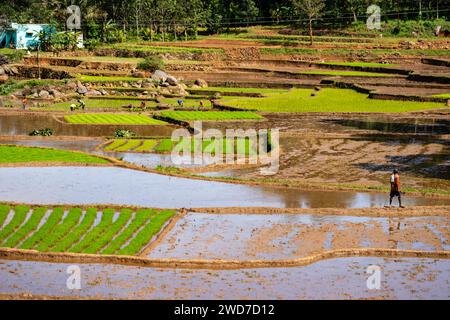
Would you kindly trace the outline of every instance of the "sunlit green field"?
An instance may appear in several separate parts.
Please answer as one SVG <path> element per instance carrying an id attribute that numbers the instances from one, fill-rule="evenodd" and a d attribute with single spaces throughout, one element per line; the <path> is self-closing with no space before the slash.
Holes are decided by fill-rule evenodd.
<path id="1" fill-rule="evenodd" d="M 227 97 L 222 98 L 222 103 L 229 106 L 247 109 L 253 109 L 266 112 L 405 112 L 444 108 L 444 103 L 402 101 L 369 99 L 368 95 L 357 92 L 353 90 L 325 88 L 318 92 L 315 92 L 316 96 L 310 96 L 315 90 L 307 89 L 294 89 L 286 93 L 275 94 L 267 94 L 267 98 Z"/>
<path id="2" fill-rule="evenodd" d="M 108 164 L 108 161 L 104 159 L 77 152 L 63 150 L 44 148 L 17 146 L 0 146 L 0 163 L 15 163 L 50 162 L 83 163 Z"/>
<path id="3" fill-rule="evenodd" d="M 151 118 L 145 115 L 129 114 L 76 114 L 74 115 L 68 115 L 63 118 L 68 122 L 74 124 L 112 124 L 145 125 L 161 125 L 166 124 L 165 122 Z"/>

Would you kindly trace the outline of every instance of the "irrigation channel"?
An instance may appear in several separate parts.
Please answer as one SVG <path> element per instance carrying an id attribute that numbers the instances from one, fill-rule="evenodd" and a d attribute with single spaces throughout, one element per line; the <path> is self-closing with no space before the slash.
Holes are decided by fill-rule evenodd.
<path id="1" fill-rule="evenodd" d="M 350 298 L 373 299 L 449 299 L 449 285 L 450 259 L 361 257 L 352 257 L 324 260 L 303 267 L 287 268 L 274 268 L 223 270 L 181 269 L 164 269 L 102 264 L 80 264 L 82 280 L 80 290 L 69 290 L 66 285 L 67 277 L 66 269 L 72 264 L 26 261 L 0 260 L 0 292 L 7 297 L 30 295 L 43 296 L 96 298 L 175 299 L 346 299 Z M 383 267 L 382 290 L 368 290 L 366 285 L 367 281 L 366 267 L 376 265 Z"/>

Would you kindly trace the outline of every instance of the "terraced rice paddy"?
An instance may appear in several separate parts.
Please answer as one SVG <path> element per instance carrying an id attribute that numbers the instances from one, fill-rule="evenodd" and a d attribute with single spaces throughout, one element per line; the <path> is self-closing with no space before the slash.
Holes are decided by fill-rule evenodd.
<path id="1" fill-rule="evenodd" d="M 180 142 L 175 142 L 168 138 L 164 139 L 116 139 L 111 141 L 104 147 L 104 151 L 113 152 L 133 152 L 156 153 L 168 153 L 173 151 L 176 146 L 178 150 L 184 150 L 185 146 L 192 153 L 196 151 L 196 146 L 199 142 L 192 138 L 190 145 L 187 140 Z M 222 153 L 225 154 L 252 155 L 257 155 L 257 146 L 255 145 L 248 139 L 240 139 L 236 140 L 226 139 L 222 139 Z M 211 139 L 206 139 L 201 142 L 203 152 L 207 151 L 216 154 L 216 148 L 221 148 Z M 178 144 L 184 144 L 179 147 Z"/>
<path id="2" fill-rule="evenodd" d="M 223 97 L 221 103 L 228 106 L 267 112 L 370 112 L 374 113 L 389 112 L 409 112 L 443 108 L 446 106 L 442 103 L 424 102 L 402 101 L 369 99 L 368 95 L 345 89 L 327 88 L 315 93 L 312 97 L 313 90 L 307 89 L 295 89 L 286 93 L 274 94 L 268 94 L 263 98 L 259 98 L 241 97 L 237 98 L 233 97 Z"/>
<path id="3" fill-rule="evenodd" d="M 31 147 L 2 145 L 0 148 L 0 163 L 30 163 L 37 162 L 35 163 L 49 162 L 56 163 L 54 162 L 65 163 L 83 163 L 106 164 L 110 163 L 106 160 L 98 157 L 85 154 L 78 152 L 46 148 Z"/>
<path id="4" fill-rule="evenodd" d="M 161 125 L 166 124 L 165 122 L 151 118 L 145 115 L 125 114 L 78 114 L 74 115 L 69 115 L 64 117 L 65 121 L 69 123 L 76 124 L 111 124 L 144 125 Z"/>
<path id="5" fill-rule="evenodd" d="M 260 120 L 265 118 L 255 113 L 244 111 L 162 111 L 161 116 L 172 119 L 181 121 L 208 120 L 216 121 L 229 120 Z"/>
<path id="6" fill-rule="evenodd" d="M 118 212 L 114 209 L 80 208 L 70 208 L 72 209 L 19 206 L 11 208 L 6 205 L 0 205 L 0 247 L 38 250 L 44 252 L 66 252 L 96 254 L 137 255 L 160 230 L 170 218 L 175 215 L 175 211 L 171 210 L 160 211 L 149 209 L 141 209 L 136 211 L 129 209 L 123 209 Z"/>

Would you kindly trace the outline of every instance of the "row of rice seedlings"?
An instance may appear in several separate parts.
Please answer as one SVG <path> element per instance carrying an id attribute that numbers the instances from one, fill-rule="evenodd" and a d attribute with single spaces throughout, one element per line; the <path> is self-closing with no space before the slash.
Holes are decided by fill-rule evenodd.
<path id="1" fill-rule="evenodd" d="M 102 248 L 104 248 L 114 237 L 116 235 L 124 228 L 132 216 L 132 210 L 128 209 L 122 209 L 116 221 L 112 224 L 110 228 L 109 228 L 87 248 L 82 252 L 85 253 L 91 254 L 100 252 Z"/>
<path id="2" fill-rule="evenodd" d="M 112 240 L 106 248 L 101 251 L 102 254 L 113 254 L 117 252 L 120 248 L 130 240 L 137 231 L 148 222 L 151 217 L 155 215 L 155 211 L 144 209 L 142 209 L 137 211 L 134 218 L 131 222 L 116 238 Z"/>
<path id="3" fill-rule="evenodd" d="M 10 211 L 10 207 L 6 205 L 1 205 L 0 208 L 0 228 L 2 227 Z"/>
<path id="4" fill-rule="evenodd" d="M 77 227 L 64 238 L 55 245 L 52 249 L 52 251 L 57 252 L 62 252 L 66 251 L 84 235 L 85 235 L 94 223 L 97 215 L 97 210 L 94 208 L 88 208 L 83 219 Z"/>
<path id="5" fill-rule="evenodd" d="M 37 247 L 37 251 L 50 251 L 53 245 L 65 237 L 79 222 L 82 215 L 82 210 L 79 208 L 73 208 L 69 210 L 69 211 L 63 221 L 54 228 L 48 236 L 43 238 L 41 243 Z"/>
<path id="6" fill-rule="evenodd" d="M 159 142 L 159 144 L 153 149 L 157 152 L 169 152 L 173 149 L 174 145 L 174 144 L 171 139 L 164 139 Z"/>
<path id="7" fill-rule="evenodd" d="M 111 143 L 107 145 L 104 149 L 106 151 L 113 151 L 119 147 L 123 145 L 128 141 L 124 139 L 116 139 Z"/>
<path id="8" fill-rule="evenodd" d="M 141 152 L 150 151 L 155 147 L 158 142 L 158 140 L 152 139 L 150 140 L 143 140 L 141 145 L 134 150 L 135 151 Z"/>
<path id="9" fill-rule="evenodd" d="M 4 244 L 5 247 L 9 247 L 11 248 L 15 247 L 25 238 L 31 233 L 36 230 L 38 226 L 48 209 L 46 208 L 40 207 L 34 209 L 31 215 L 27 221 L 10 237 L 8 239 Z"/>
<path id="10" fill-rule="evenodd" d="M 33 249 L 49 234 L 53 231 L 56 225 L 60 222 L 63 217 L 64 213 L 64 208 L 54 208 L 52 212 L 45 223 L 37 231 L 24 241 L 20 247 L 22 249 Z"/>
<path id="11" fill-rule="evenodd" d="M 81 253 L 87 248 L 107 230 L 110 228 L 113 223 L 113 218 L 115 211 L 112 209 L 105 209 L 102 213 L 102 218 L 99 224 L 92 229 L 84 238 L 73 247 L 68 252 Z"/>
<path id="12" fill-rule="evenodd" d="M 139 146 L 141 143 L 141 141 L 139 140 L 128 140 L 126 143 L 116 148 L 115 151 L 120 152 L 132 150 Z"/>
<path id="13" fill-rule="evenodd" d="M 141 251 L 144 246 L 146 246 L 154 235 L 159 232 L 162 227 L 166 222 L 169 219 L 175 214 L 175 211 L 170 210 L 166 210 L 160 212 L 132 239 L 127 246 L 118 251 L 118 254 L 125 255 L 136 255 Z"/>
<path id="14" fill-rule="evenodd" d="M 7 238 L 19 228 L 25 220 L 27 216 L 27 214 L 30 210 L 30 207 L 26 206 L 16 206 L 14 209 L 14 215 L 10 222 L 0 231 L 0 241 L 4 242 Z"/>

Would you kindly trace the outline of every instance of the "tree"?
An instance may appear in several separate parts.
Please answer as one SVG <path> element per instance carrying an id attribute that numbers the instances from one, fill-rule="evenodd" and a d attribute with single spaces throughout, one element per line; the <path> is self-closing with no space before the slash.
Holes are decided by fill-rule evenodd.
<path id="1" fill-rule="evenodd" d="M 293 0 L 293 5 L 296 11 L 302 16 L 306 16 L 308 20 L 309 28 L 310 44 L 313 45 L 313 21 L 321 16 L 322 12 L 325 7 L 325 3 L 324 0 Z"/>

